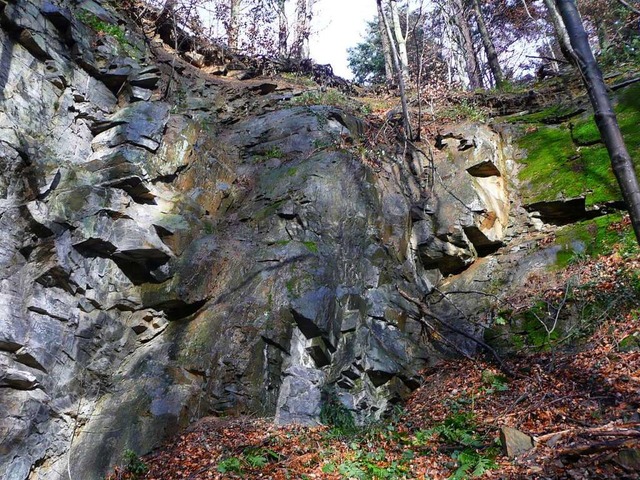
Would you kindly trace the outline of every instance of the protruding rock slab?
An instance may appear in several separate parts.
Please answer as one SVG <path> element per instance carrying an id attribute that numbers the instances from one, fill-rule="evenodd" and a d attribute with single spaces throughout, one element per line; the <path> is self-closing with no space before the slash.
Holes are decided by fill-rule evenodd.
<path id="1" fill-rule="evenodd" d="M 508 457 L 512 458 L 521 455 L 534 448 L 533 438 L 531 436 L 511 427 L 503 427 L 500 432 L 500 438 L 504 452 Z"/>

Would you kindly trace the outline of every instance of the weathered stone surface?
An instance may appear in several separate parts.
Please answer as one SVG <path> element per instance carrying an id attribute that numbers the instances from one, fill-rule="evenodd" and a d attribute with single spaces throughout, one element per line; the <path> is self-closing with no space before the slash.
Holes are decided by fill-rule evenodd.
<path id="1" fill-rule="evenodd" d="M 479 125 L 459 125 L 442 137 L 440 148 L 444 156 L 438 159 L 434 166 L 434 203 L 426 206 L 439 221 L 435 234 L 439 240 L 453 244 L 449 246 L 431 241 L 436 244 L 426 251 L 441 252 L 434 255 L 427 253 L 427 258 L 431 258 L 429 268 L 439 268 L 442 262 L 445 266 L 445 274 L 458 273 L 471 264 L 477 257 L 493 253 L 504 243 L 511 207 L 507 181 L 512 167 L 507 160 L 506 146 L 498 133 Z"/>
<path id="2" fill-rule="evenodd" d="M 54 2 L 23 0 L 5 5 L 0 33 L 2 53 L 12 52 L 0 69 L 0 409 L 0 478 L 62 480 L 69 464 L 73 478 L 100 479 L 128 447 L 142 454 L 157 446 L 165 437 L 205 414 L 275 414 L 276 421 L 315 424 L 327 392 L 332 391 L 360 423 L 377 418 L 418 385 L 416 374 L 439 355 L 423 331 L 417 307 L 399 294 L 400 290 L 421 299 L 434 289 L 474 291 L 489 283 L 495 268 L 523 273 L 533 265 L 524 254 L 499 261 L 491 254 L 505 243 L 513 217 L 507 185 L 511 173 L 506 146 L 499 134 L 485 126 L 465 126 L 451 134 L 431 170 L 423 154 L 382 153 L 376 169 L 364 165 L 355 146 L 365 130 L 361 121 L 333 106 L 287 107 L 292 94 L 274 81 L 227 82 L 199 73 L 181 60 L 157 63 L 132 25 L 104 1 Z M 447 334 L 466 353 L 477 347 L 468 337 L 482 335 L 463 321 L 485 304 L 471 294 L 454 307 L 434 293 L 433 311 L 469 336 Z M 80 9 L 124 30 L 128 46 L 84 23 Z M 157 101 L 171 76 L 167 101 Z"/>
<path id="3" fill-rule="evenodd" d="M 169 118 L 169 104 L 159 102 L 148 102 L 140 101 L 120 110 L 103 122 L 99 122 L 94 125 L 94 131 L 101 132 L 93 139 L 92 146 L 95 151 L 107 147 L 116 147 L 126 142 L 136 146 L 142 147 L 154 152 L 159 148 L 165 126 Z"/>
<path id="4" fill-rule="evenodd" d="M 505 455 L 511 458 L 516 457 L 532 449 L 534 446 L 532 437 L 514 428 L 508 427 L 502 427 L 500 431 L 500 439 Z"/>

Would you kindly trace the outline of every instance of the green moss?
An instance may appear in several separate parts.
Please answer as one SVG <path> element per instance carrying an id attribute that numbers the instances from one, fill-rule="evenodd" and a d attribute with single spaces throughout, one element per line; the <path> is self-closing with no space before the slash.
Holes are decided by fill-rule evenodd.
<path id="1" fill-rule="evenodd" d="M 297 298 L 298 296 L 297 292 L 298 280 L 297 278 L 293 277 L 286 282 L 285 286 L 290 296 L 294 298 Z"/>
<path id="2" fill-rule="evenodd" d="M 318 253 L 318 247 L 316 243 L 312 241 L 306 241 L 301 243 L 311 252 L 314 253 Z"/>
<path id="3" fill-rule="evenodd" d="M 587 206 L 621 199 L 621 195 L 611 168 L 611 163 L 605 147 L 600 141 L 600 136 L 594 120 L 588 115 L 574 123 L 572 130 L 567 123 L 557 126 L 538 126 L 535 130 L 524 135 L 519 141 L 519 146 L 527 151 L 527 156 L 523 161 L 525 166 L 520 172 L 519 177 L 523 185 L 522 191 L 525 202 L 530 203 L 575 197 L 585 195 Z M 635 162 L 640 160 L 640 84 L 627 89 L 620 95 L 616 110 L 621 130 L 630 153 Z M 537 118 L 543 121 L 554 111 L 558 114 L 560 107 L 553 107 L 528 117 L 532 121 Z"/>
<path id="4" fill-rule="evenodd" d="M 619 231 L 611 228 L 611 224 L 622 221 L 622 215 L 618 213 L 600 217 L 592 220 L 576 223 L 562 228 L 557 231 L 555 243 L 560 247 L 557 256 L 556 267 L 564 268 L 571 263 L 586 257 L 594 257 L 611 253 L 617 244 L 622 255 L 632 255 L 637 252 L 638 248 L 633 231 L 629 226 Z"/>
<path id="5" fill-rule="evenodd" d="M 619 97 L 619 103 L 616 109 L 618 113 L 629 111 L 636 113 L 640 112 L 640 84 L 637 83 L 623 90 Z"/>
<path id="6" fill-rule="evenodd" d="M 523 184 L 523 195 L 526 202 L 531 203 L 546 200 L 554 200 L 562 194 L 567 197 L 577 196 L 583 193 L 585 189 L 582 179 L 576 173 L 577 168 L 572 165 L 575 158 L 576 151 L 571 140 L 570 132 L 565 126 L 558 127 L 542 127 L 520 138 L 519 146 L 527 151 L 527 156 L 523 161 L 525 167 L 520 171 L 519 178 Z"/>
<path id="7" fill-rule="evenodd" d="M 580 145 L 591 144 L 596 143 L 601 141 L 600 133 L 596 125 L 594 120 L 590 118 L 590 119 L 579 121 L 573 128 L 573 137 L 575 142 Z"/>

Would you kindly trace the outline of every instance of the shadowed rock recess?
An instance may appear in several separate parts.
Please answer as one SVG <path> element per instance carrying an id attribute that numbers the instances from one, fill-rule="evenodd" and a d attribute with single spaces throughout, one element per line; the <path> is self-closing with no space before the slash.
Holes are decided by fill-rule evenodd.
<path id="1" fill-rule="evenodd" d="M 387 152 L 377 170 L 361 160 L 357 146 L 363 122 L 332 106 L 291 106 L 297 91 L 273 81 L 215 79 L 162 51 L 159 40 L 146 41 L 123 16 L 101 1 L 0 0 L 0 441 L 0 477 L 10 479 L 101 479 L 127 448 L 145 454 L 171 434 L 204 415 L 254 413 L 285 422 L 317 423 L 322 403 L 336 397 L 362 422 L 377 418 L 418 386 L 418 371 L 452 348 L 470 353 L 478 347 L 467 337 L 481 334 L 481 328 L 464 320 L 483 310 L 487 297 L 475 295 L 495 278 L 505 281 L 541 264 L 526 257 L 523 248 L 501 248 L 536 225 L 513 197 L 511 149 L 506 134 L 482 125 L 463 125 L 442 136 L 431 162 L 422 153 Z M 432 311 L 459 331 L 442 331 L 446 343 L 434 344 L 417 308 L 400 293 L 423 300 L 435 287 L 458 295 L 433 297 Z M 115 38 L 98 27 L 106 23 L 123 32 Z"/>

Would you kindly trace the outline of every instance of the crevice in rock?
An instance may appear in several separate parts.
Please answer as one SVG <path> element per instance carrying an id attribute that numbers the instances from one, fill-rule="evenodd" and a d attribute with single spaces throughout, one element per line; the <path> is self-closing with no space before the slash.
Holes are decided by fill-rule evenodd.
<path id="1" fill-rule="evenodd" d="M 48 373 L 47 369 L 41 364 L 38 361 L 32 354 L 27 351 L 25 347 L 21 347 L 18 351 L 15 352 L 15 359 L 17 362 L 27 366 L 41 371 L 45 373 Z"/>
<path id="2" fill-rule="evenodd" d="M 287 355 L 290 355 L 290 352 L 284 347 L 279 343 L 272 339 L 264 335 L 261 335 L 262 340 L 267 344 L 276 348 L 281 351 Z"/>
<path id="3" fill-rule="evenodd" d="M 181 320 L 191 316 L 196 313 L 207 303 L 208 299 L 205 299 L 189 303 L 179 299 L 175 299 L 153 306 L 154 309 L 164 311 L 168 320 L 173 321 Z"/>
<path id="4" fill-rule="evenodd" d="M 167 280 L 171 276 L 163 275 L 158 275 L 157 269 L 167 263 L 170 257 L 163 252 L 156 250 L 134 250 L 125 252 L 118 252 L 110 257 L 134 285 L 140 285 L 146 283 L 159 284 Z"/>
<path id="5" fill-rule="evenodd" d="M 48 197 L 50 193 L 56 189 L 60 182 L 61 178 L 61 174 L 59 170 L 58 170 L 55 175 L 50 184 L 44 192 L 40 193 L 37 197 L 38 200 L 44 200 Z"/>
<path id="6" fill-rule="evenodd" d="M 68 8 L 57 5 L 50 1 L 45 1 L 40 10 L 44 17 L 48 19 L 63 35 L 71 25 L 71 12 Z"/>
<path id="7" fill-rule="evenodd" d="M 14 353 L 18 351 L 22 346 L 21 344 L 13 342 L 7 341 L 0 341 L 0 351 L 6 351 L 4 352 Z"/>
<path id="8" fill-rule="evenodd" d="M 133 200 L 135 202 L 139 204 L 156 205 L 155 196 L 148 188 L 142 180 L 138 177 L 131 177 L 110 185 L 111 187 L 120 189 L 126 192 Z"/>
<path id="9" fill-rule="evenodd" d="M 72 287 L 73 283 L 70 279 L 69 273 L 60 266 L 56 266 L 46 271 L 34 280 L 34 281 L 47 288 L 58 287 L 74 296 L 76 290 Z"/>
<path id="10" fill-rule="evenodd" d="M 185 171 L 190 165 L 182 165 L 177 168 L 173 173 L 156 177 L 151 180 L 152 184 L 158 183 L 162 183 L 169 184 L 175 181 L 181 173 Z"/>
<path id="11" fill-rule="evenodd" d="M 118 252 L 116 247 L 111 243 L 98 238 L 91 238 L 74 245 L 74 248 L 82 255 L 86 257 L 97 257 L 108 258 L 114 261 L 127 278 L 135 285 L 140 285 L 146 283 L 152 283 L 157 284 L 165 281 L 171 276 L 163 272 L 159 272 L 158 269 L 167 263 L 170 258 L 166 253 L 156 249 L 137 249 Z"/>
<path id="12" fill-rule="evenodd" d="M 377 387 L 381 386 L 390 381 L 394 376 L 394 374 L 387 372 L 379 370 L 367 370 L 366 372 L 373 385 Z"/>
<path id="13" fill-rule="evenodd" d="M 307 339 L 311 339 L 322 336 L 321 330 L 314 324 L 314 319 L 308 318 L 293 308 L 290 310 L 297 325 Z"/>
<path id="14" fill-rule="evenodd" d="M 475 226 L 463 227 L 465 234 L 469 240 L 474 246 L 478 257 L 485 257 L 494 253 L 505 244 L 500 241 L 490 241 L 478 227 Z"/>
<path id="15" fill-rule="evenodd" d="M 502 176 L 499 170 L 493 162 L 489 160 L 484 161 L 467 168 L 467 172 L 471 175 L 475 177 L 482 177 L 480 178 L 495 176 Z"/>
<path id="16" fill-rule="evenodd" d="M 538 202 L 524 206 L 529 213 L 536 212 L 541 220 L 546 223 L 559 226 L 565 225 L 595 218 L 606 215 L 615 211 L 626 210 L 626 204 L 622 201 L 613 201 L 598 205 L 594 205 L 587 209 L 585 197 L 579 197 L 571 199 Z"/>
<path id="17" fill-rule="evenodd" d="M 328 343 L 321 337 L 316 337 L 310 340 L 310 345 L 306 347 L 306 351 L 314 361 L 317 368 L 321 368 L 327 366 L 331 364 L 331 355 Z"/>
<path id="18" fill-rule="evenodd" d="M 101 239 L 91 238 L 74 245 L 74 247 L 82 256 L 89 257 L 103 257 L 108 258 L 116 251 L 116 247 L 112 244 Z"/>

